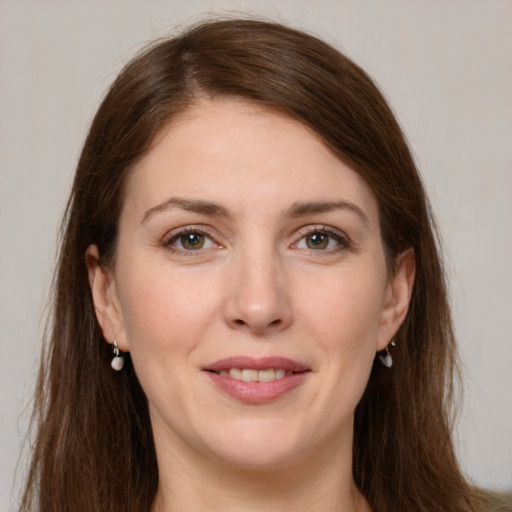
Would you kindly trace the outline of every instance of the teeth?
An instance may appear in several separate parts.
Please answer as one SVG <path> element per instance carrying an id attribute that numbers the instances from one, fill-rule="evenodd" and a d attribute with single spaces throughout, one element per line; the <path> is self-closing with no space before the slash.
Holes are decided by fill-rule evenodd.
<path id="1" fill-rule="evenodd" d="M 260 382 L 270 382 L 275 380 L 276 378 L 276 373 L 274 369 L 269 369 L 265 370 L 261 370 L 259 371 L 258 380 Z"/>
<path id="2" fill-rule="evenodd" d="M 229 377 L 230 377 L 237 380 L 242 380 L 242 370 L 237 368 L 233 368 L 229 370 Z"/>
<path id="3" fill-rule="evenodd" d="M 243 369 L 242 372 L 242 380 L 245 382 L 257 382 L 258 380 L 258 373 L 260 373 L 256 370 L 248 369 Z"/>
<path id="4" fill-rule="evenodd" d="M 293 371 L 281 369 L 268 369 L 260 370 L 248 369 L 232 368 L 228 370 L 221 370 L 217 373 L 222 376 L 228 376 L 233 379 L 248 382 L 271 382 L 293 374 Z"/>

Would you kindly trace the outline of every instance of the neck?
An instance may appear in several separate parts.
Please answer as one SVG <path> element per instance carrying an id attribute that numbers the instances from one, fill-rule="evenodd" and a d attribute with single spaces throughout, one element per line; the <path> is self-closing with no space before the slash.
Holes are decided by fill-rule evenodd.
<path id="1" fill-rule="evenodd" d="M 254 512 L 268 510 L 303 512 L 318 510 L 325 512 L 371 512 L 368 504 L 355 485 L 352 477 L 351 458 L 343 457 L 341 453 L 336 457 L 315 456 L 286 467 L 257 469 L 230 465 L 224 462 L 210 460 L 201 453 L 195 457 L 184 457 L 174 452 L 159 456 L 159 487 L 152 512 L 172 512 L 184 510 L 193 510 L 197 512 L 209 512 L 213 510 Z"/>

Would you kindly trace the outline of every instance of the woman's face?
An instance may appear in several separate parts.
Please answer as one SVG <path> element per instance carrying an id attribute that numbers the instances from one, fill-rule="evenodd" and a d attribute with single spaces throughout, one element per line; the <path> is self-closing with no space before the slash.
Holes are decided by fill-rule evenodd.
<path id="1" fill-rule="evenodd" d="M 376 198 L 359 175 L 339 160 L 308 128 L 296 121 L 239 100 L 218 100 L 199 104 L 171 124 L 161 133 L 152 150 L 139 162 L 129 181 L 120 221 L 118 250 L 114 273 L 103 272 L 94 262 L 95 248 L 89 249 L 89 270 L 98 316 L 107 340 L 117 339 L 120 349 L 130 351 L 135 370 L 147 396 L 157 449 L 176 456 L 188 455 L 250 467 L 280 467 L 333 454 L 350 456 L 354 410 L 365 388 L 376 352 L 387 345 L 406 314 L 413 265 L 400 263 L 396 275 L 388 276 L 381 238 Z"/>

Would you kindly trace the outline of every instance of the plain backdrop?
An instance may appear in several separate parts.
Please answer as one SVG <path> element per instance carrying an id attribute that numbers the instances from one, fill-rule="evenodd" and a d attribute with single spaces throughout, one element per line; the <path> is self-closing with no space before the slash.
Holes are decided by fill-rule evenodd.
<path id="1" fill-rule="evenodd" d="M 386 94 L 409 138 L 430 195 L 442 233 L 450 281 L 456 328 L 465 367 L 465 392 L 458 430 L 458 448 L 465 472 L 479 485 L 499 490 L 512 490 L 512 137 L 512 2 L 508 0 L 394 0 L 182 1 L 0 0 L 0 497 L 0 510 L 9 510 L 14 472 L 27 427 L 27 408 L 33 390 L 55 254 L 57 227 L 70 187 L 73 171 L 88 125 L 104 91 L 122 65 L 144 42 L 213 13 L 240 12 L 258 14 L 310 30 L 342 49 L 373 76 Z M 17 472 L 23 477 L 23 462 Z"/>

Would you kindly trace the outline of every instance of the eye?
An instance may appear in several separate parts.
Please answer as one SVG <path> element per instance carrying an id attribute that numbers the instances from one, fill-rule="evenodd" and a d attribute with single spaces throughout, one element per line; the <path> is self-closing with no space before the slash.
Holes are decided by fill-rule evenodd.
<path id="1" fill-rule="evenodd" d="M 335 252 L 349 247 L 348 239 L 340 232 L 328 227 L 323 227 L 321 228 L 315 228 L 311 229 L 304 234 L 302 232 L 302 237 L 295 243 L 293 247 L 299 249 L 303 249 L 315 251 L 328 251 Z"/>
<path id="2" fill-rule="evenodd" d="M 217 245 L 207 234 L 197 230 L 188 230 L 184 231 L 181 231 L 175 234 L 167 241 L 165 245 L 173 249 L 173 250 L 191 252 L 189 251 L 196 251 L 216 247 Z"/>
<path id="3" fill-rule="evenodd" d="M 328 249 L 330 244 L 331 246 L 333 241 L 329 235 L 322 233 L 315 232 L 305 237 L 304 238 L 306 246 L 310 249 Z"/>

